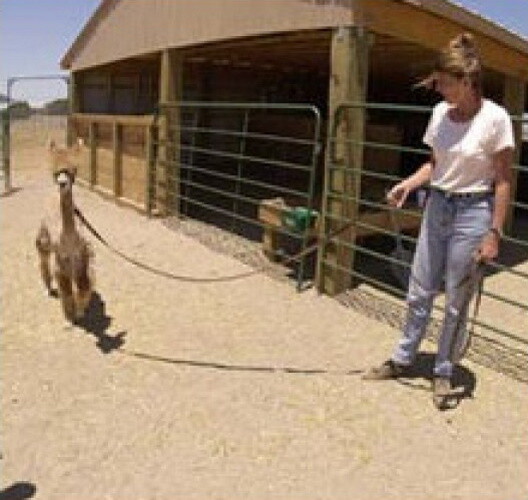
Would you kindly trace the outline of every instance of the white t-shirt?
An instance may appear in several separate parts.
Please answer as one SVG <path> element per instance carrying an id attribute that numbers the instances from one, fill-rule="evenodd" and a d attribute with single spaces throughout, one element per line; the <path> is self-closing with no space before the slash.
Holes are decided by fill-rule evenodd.
<path id="1" fill-rule="evenodd" d="M 436 161 L 432 174 L 431 185 L 443 190 L 460 193 L 469 192 L 482 192 L 492 190 L 494 182 L 495 174 L 493 167 L 493 155 L 502 150 L 515 147 L 512 123 L 507 111 L 502 107 L 487 99 L 483 99 L 482 106 L 475 116 L 469 121 L 460 123 L 452 121 L 448 114 L 451 105 L 444 101 L 435 106 L 423 139 L 423 142 L 432 148 Z"/>

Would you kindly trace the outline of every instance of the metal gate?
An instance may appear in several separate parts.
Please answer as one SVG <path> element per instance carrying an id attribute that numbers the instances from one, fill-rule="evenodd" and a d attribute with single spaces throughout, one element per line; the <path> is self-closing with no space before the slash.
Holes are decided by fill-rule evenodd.
<path id="1" fill-rule="evenodd" d="M 0 171 L 2 182 L 4 185 L 4 190 L 7 192 L 10 188 L 10 181 L 8 180 L 9 174 L 9 149 L 8 145 L 9 137 L 9 122 L 8 113 L 7 109 L 0 111 Z"/>
<path id="2" fill-rule="evenodd" d="M 337 227 L 351 224 L 353 229 L 340 234 L 331 245 L 322 245 L 319 258 L 319 272 L 322 276 L 332 272 L 344 275 L 356 285 L 364 283 L 389 294 L 392 300 L 384 303 L 386 309 L 391 315 L 394 296 L 404 299 L 406 286 L 402 277 L 408 273 L 421 217 L 420 199 L 413 199 L 402 209 L 391 211 L 385 202 L 385 193 L 393 185 L 411 172 L 401 173 L 402 167 L 414 171 L 426 158 L 429 151 L 415 146 L 420 141 L 431 110 L 426 107 L 368 103 L 345 103 L 338 108 L 333 118 L 328 139 L 329 156 L 323 204 L 323 234 L 329 234 Z M 528 200 L 524 188 L 528 181 L 528 165 L 516 164 L 514 170 L 518 188 L 517 200 L 510 203 L 510 222 L 502 242 L 499 260 L 490 264 L 484 283 L 482 306 L 475 322 L 475 338 L 472 355 L 487 363 L 496 364 L 518 378 L 528 381 Z M 350 129 L 344 134 L 342 127 L 350 127 L 350 114 L 359 111 L 373 121 L 384 124 L 407 124 L 419 134 L 393 134 L 395 142 L 369 137 L 369 131 L 360 139 L 351 139 Z M 431 332 L 436 332 L 443 315 L 442 296 L 435 307 Z M 395 156 L 394 170 L 379 168 L 378 159 L 386 161 L 387 155 Z M 375 315 L 383 317 L 383 306 L 378 303 Z M 526 164 L 528 148 L 524 147 L 524 155 L 516 155 Z M 515 123 L 528 121 L 519 117 L 512 117 Z"/>
<path id="3" fill-rule="evenodd" d="M 283 247 L 291 247 L 292 254 L 302 250 L 314 234 L 317 215 L 314 209 L 314 184 L 320 153 L 321 118 L 317 108 L 309 105 L 194 102 L 170 102 L 161 105 L 157 120 L 158 138 L 156 142 L 151 184 L 156 187 L 153 196 L 156 204 L 169 213 L 196 218 L 251 239 L 262 240 L 270 257 L 279 259 Z M 293 259 L 299 287 L 305 278 L 305 258 Z"/>
<path id="4" fill-rule="evenodd" d="M 13 89 L 16 84 L 20 82 L 61 80 L 69 87 L 69 77 L 62 75 L 36 75 L 38 76 L 12 77 L 7 79 L 7 91 L 6 108 L 0 112 L 0 121 L 1 129 L 0 138 L 1 160 L 1 172 L 4 188 L 4 192 L 8 192 L 12 189 L 11 152 L 13 114 L 12 107 L 14 103 L 13 96 Z"/>

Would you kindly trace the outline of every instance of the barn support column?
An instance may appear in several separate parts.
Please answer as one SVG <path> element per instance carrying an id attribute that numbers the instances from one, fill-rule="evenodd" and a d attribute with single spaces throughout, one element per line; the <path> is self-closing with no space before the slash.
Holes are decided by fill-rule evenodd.
<path id="1" fill-rule="evenodd" d="M 178 107 L 167 107 L 163 104 L 183 101 L 183 57 L 177 50 L 167 49 L 162 52 L 161 61 L 159 103 L 161 108 L 158 122 L 159 130 L 159 160 L 156 173 L 156 205 L 160 214 L 164 215 L 170 212 L 178 216 L 180 212 L 180 137 L 181 113 Z"/>
<path id="2" fill-rule="evenodd" d="M 364 103 L 367 95 L 369 36 L 363 27 L 340 27 L 334 31 L 332 38 L 329 92 L 329 140 L 335 145 L 329 144 L 325 161 L 325 180 L 323 212 L 324 228 L 327 235 L 350 223 L 348 228 L 340 234 L 337 241 L 322 246 L 319 253 L 317 285 L 319 291 L 331 295 L 339 294 L 350 287 L 352 280 L 351 272 L 354 264 L 354 250 L 349 246 L 355 243 L 356 231 L 354 224 L 358 214 L 363 156 L 363 147 L 360 143 L 364 140 L 365 120 L 365 110 L 361 106 L 342 109 L 336 117 L 336 112 L 342 103 Z"/>
<path id="3" fill-rule="evenodd" d="M 66 139 L 68 145 L 72 145 L 76 138 L 74 127 L 71 117 L 73 114 L 81 112 L 81 96 L 80 77 L 77 73 L 73 72 L 69 75 L 68 86 L 68 99 L 69 113 L 67 121 L 67 132 Z"/>
<path id="4" fill-rule="evenodd" d="M 120 198 L 122 194 L 122 180 L 123 136 L 123 126 L 116 121 L 112 125 L 113 155 L 113 177 L 112 179 L 113 193 L 116 198 Z"/>
<path id="5" fill-rule="evenodd" d="M 115 78 L 111 73 L 106 76 L 106 81 L 107 93 L 106 91 L 107 99 L 107 112 L 110 114 L 116 114 L 115 103 L 115 82 L 114 84 Z"/>
<path id="6" fill-rule="evenodd" d="M 522 116 L 525 110 L 526 90 L 526 82 L 510 76 L 505 76 L 504 89 L 504 105 L 511 115 L 518 117 Z M 515 141 L 517 147 L 514 159 L 514 164 L 519 165 L 521 160 L 522 142 L 522 122 L 518 121 L 513 121 Z M 510 205 L 508 212 L 506 223 L 504 228 L 507 233 L 511 233 L 514 215 L 514 208 Z M 512 172 L 511 197 L 511 201 L 515 201 L 517 188 L 518 171 Z"/>
<path id="7" fill-rule="evenodd" d="M 89 125 L 88 136 L 89 134 L 89 145 L 88 143 L 89 151 L 89 186 L 93 189 L 97 183 L 97 160 L 98 124 L 95 122 L 90 122 Z"/>

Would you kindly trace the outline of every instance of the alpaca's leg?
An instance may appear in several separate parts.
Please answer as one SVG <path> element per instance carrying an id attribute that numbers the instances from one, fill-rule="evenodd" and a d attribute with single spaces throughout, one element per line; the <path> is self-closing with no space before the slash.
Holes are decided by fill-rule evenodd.
<path id="1" fill-rule="evenodd" d="M 40 271 L 42 280 L 46 288 L 48 295 L 52 295 L 52 276 L 50 266 L 50 259 L 52 248 L 52 240 L 48 228 L 44 225 L 42 225 L 39 230 L 36 240 L 36 245 L 39 257 Z"/>
<path id="2" fill-rule="evenodd" d="M 46 253 L 42 252 L 43 253 L 39 253 L 40 263 L 40 269 L 42 280 L 46 288 L 47 295 L 51 295 L 57 292 L 53 292 L 52 287 L 52 276 L 50 268 L 50 253 Z"/>
<path id="3" fill-rule="evenodd" d="M 83 317 L 89 305 L 91 299 L 92 293 L 92 289 L 86 290 L 81 290 L 77 289 L 75 296 L 75 310 L 76 310 L 75 314 L 77 319 Z"/>
<path id="4" fill-rule="evenodd" d="M 81 318 L 85 313 L 89 305 L 93 291 L 94 283 L 94 275 L 91 263 L 92 254 L 90 249 L 87 244 L 82 250 L 79 258 L 75 261 L 74 274 L 75 289 L 74 293 L 76 309 L 76 317 Z"/>
<path id="5" fill-rule="evenodd" d="M 93 291 L 90 285 L 87 289 L 86 287 L 80 288 L 77 283 L 74 292 L 75 312 L 75 316 L 78 320 L 83 317 L 89 305 Z"/>
<path id="6" fill-rule="evenodd" d="M 61 300 L 63 311 L 66 318 L 70 321 L 74 321 L 76 316 L 75 305 L 72 283 L 70 277 L 65 274 L 59 271 L 56 273 L 56 277 L 59 289 L 59 293 Z"/>

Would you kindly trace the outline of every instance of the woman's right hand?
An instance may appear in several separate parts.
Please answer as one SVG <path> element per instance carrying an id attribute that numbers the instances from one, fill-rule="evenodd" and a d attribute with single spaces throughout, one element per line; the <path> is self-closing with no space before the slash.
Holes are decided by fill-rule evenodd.
<path id="1" fill-rule="evenodd" d="M 402 207 L 411 191 L 410 187 L 408 185 L 405 180 L 395 185 L 387 194 L 386 198 L 388 203 L 392 206 L 400 208 Z"/>

